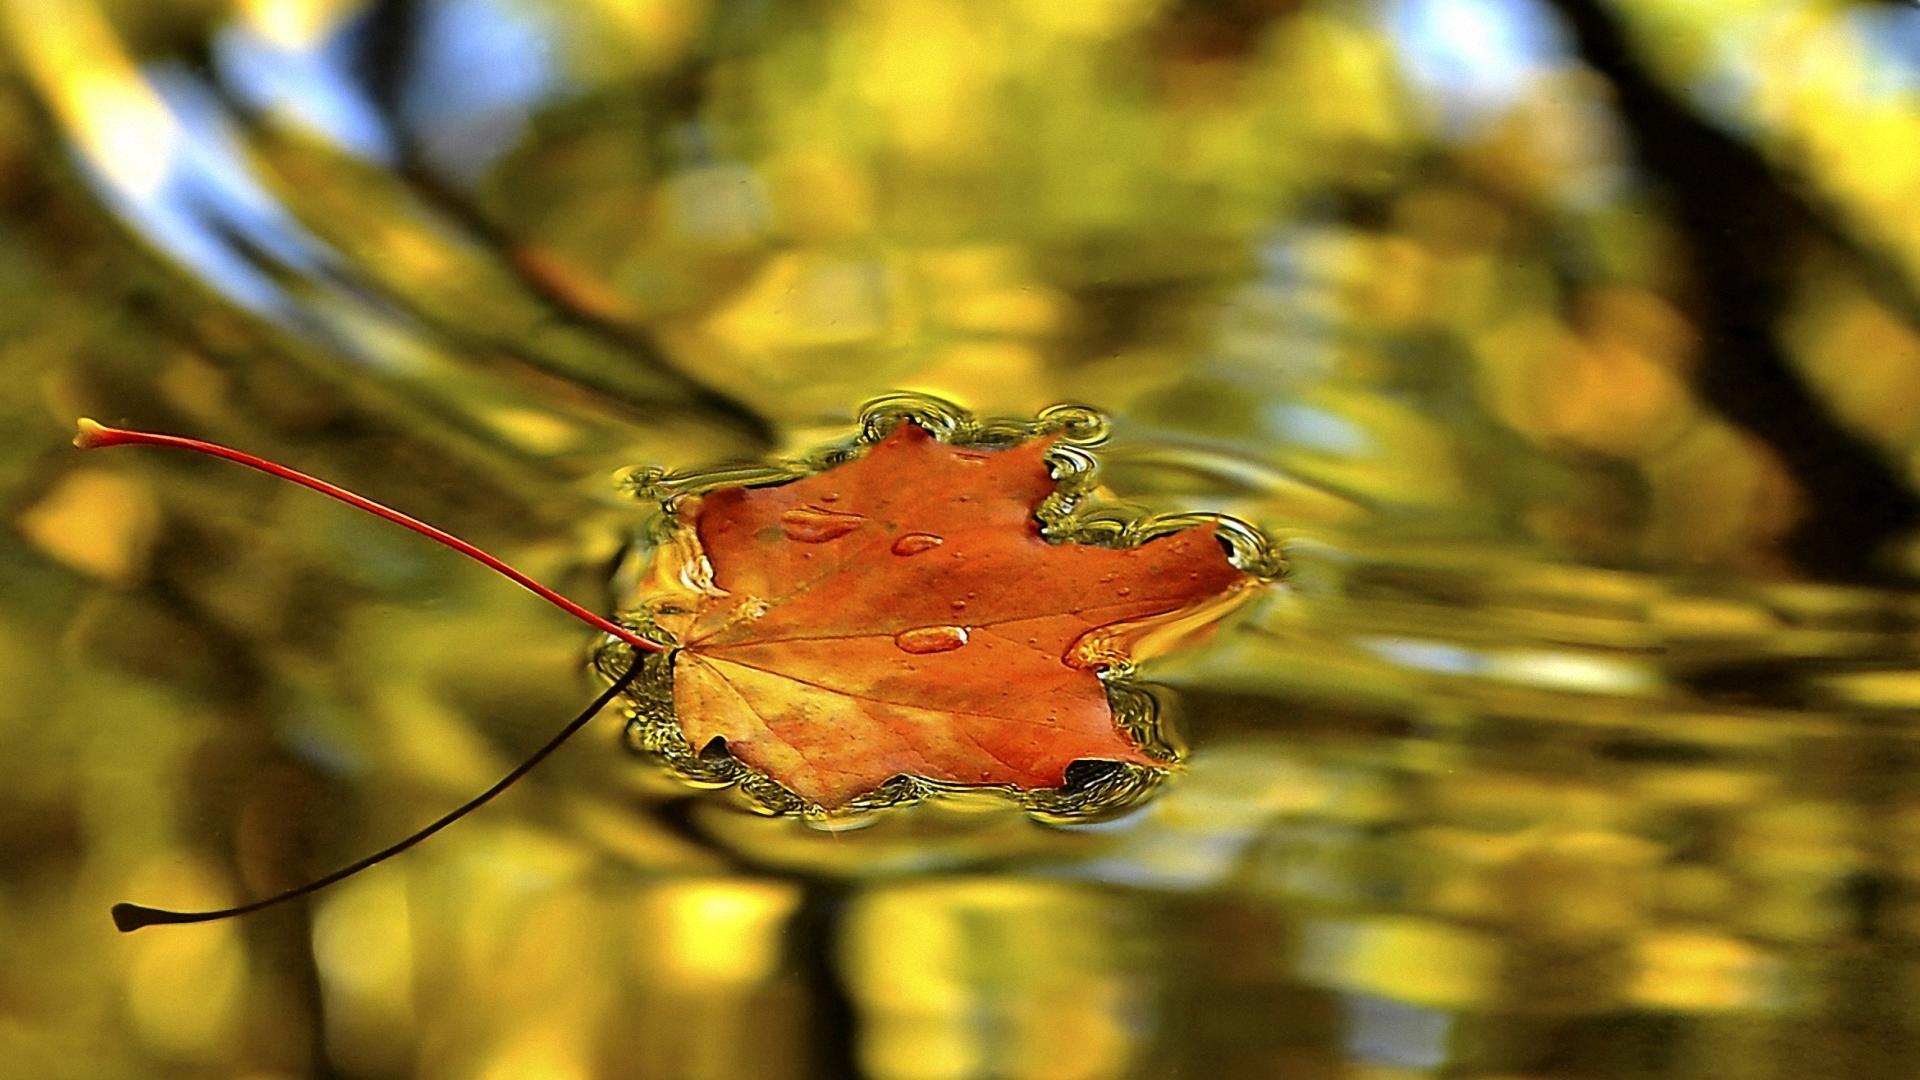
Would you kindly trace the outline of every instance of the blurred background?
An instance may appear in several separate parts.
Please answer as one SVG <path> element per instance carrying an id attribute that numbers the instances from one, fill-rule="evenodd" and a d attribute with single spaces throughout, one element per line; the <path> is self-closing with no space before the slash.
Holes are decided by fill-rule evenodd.
<path id="1" fill-rule="evenodd" d="M 1906 1078 L 1920 1071 L 1920 500 L 1920 9 L 1852 0 L 4 0 L 0 8 L 0 1072 L 25 1077 L 1503 1078 Z M 196 435 L 277 457 L 459 532 L 600 609 L 644 508 L 618 494 L 616 469 L 763 460 L 846 436 L 862 401 L 904 388 L 1004 416 L 1080 399 L 1113 416 L 1105 479 L 1114 501 L 1239 515 L 1287 545 L 1295 576 L 1211 642 L 1147 670 L 1190 767 L 1144 808 L 1105 824 L 1044 825 L 997 801 L 935 801 L 832 835 L 675 783 L 627 751 L 609 715 L 503 800 L 408 856 L 314 899 L 237 922 L 114 934 L 108 904 L 222 905 L 296 884 L 409 832 L 489 783 L 593 695 L 581 627 L 424 540 L 229 465 L 139 449 L 84 457 L 67 446 L 75 416 Z"/>

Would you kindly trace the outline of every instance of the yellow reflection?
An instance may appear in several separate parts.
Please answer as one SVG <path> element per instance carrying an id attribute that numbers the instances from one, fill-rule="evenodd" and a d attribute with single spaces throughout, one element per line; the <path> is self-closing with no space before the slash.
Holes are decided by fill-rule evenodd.
<path id="1" fill-rule="evenodd" d="M 1394 56 L 1386 42 L 1362 28 L 1359 22 L 1325 11 L 1308 10 L 1275 24 L 1269 46 L 1279 94 L 1285 94 L 1286 107 L 1304 125 L 1308 147 L 1317 143 L 1324 148 L 1351 147 L 1356 141 L 1386 145 L 1405 140 L 1410 133 Z M 1241 133 L 1239 141 L 1257 147 L 1250 133 Z"/>
<path id="2" fill-rule="evenodd" d="M 829 255 L 786 254 L 770 258 L 756 280 L 710 318 L 707 329 L 723 344 L 744 356 L 784 349 L 838 349 L 872 345 L 886 338 L 901 341 L 907 327 L 901 323 L 904 298 L 898 270 L 882 262 Z"/>
<path id="3" fill-rule="evenodd" d="M 332 33 L 344 20 L 362 8 L 361 0 L 240 0 L 240 15 L 264 41 L 291 50 L 314 46 Z"/>
<path id="4" fill-rule="evenodd" d="M 986 124 L 996 113 L 985 98 L 998 85 L 1003 51 L 983 46 L 977 12 L 939 0 L 890 0 L 874 7 L 867 40 L 849 55 L 863 75 L 860 88 L 868 102 L 884 119 L 890 143 L 900 152 L 931 159 L 969 156 L 987 134 Z"/>
<path id="5" fill-rule="evenodd" d="M 47 555 L 76 570 L 119 584 L 126 584 L 144 572 L 148 556 L 160 527 L 159 512 L 146 488 L 138 482 L 110 472 L 87 469 L 70 472 L 47 496 L 21 514 L 16 525 L 27 540 Z"/>
<path id="6" fill-rule="evenodd" d="M 1652 934 L 1641 942 L 1636 955 L 1638 969 L 1628 991 L 1631 1001 L 1640 1005 L 1690 1011 L 1732 1009 L 1767 1004 L 1774 995 L 1774 980 L 1780 975 L 1776 964 L 1749 943 L 1730 937 L 1702 932 L 1672 931 Z"/>
<path id="7" fill-rule="evenodd" d="M 1920 670 L 1886 670 L 1857 672 L 1831 676 L 1820 682 L 1840 699 L 1856 705 L 1879 709 L 1904 710 L 1920 714 Z"/>
<path id="8" fill-rule="evenodd" d="M 1548 314 L 1530 313 L 1500 325 L 1485 337 L 1481 382 L 1489 406 L 1509 425 L 1538 441 L 1560 441 L 1625 458 L 1650 453 L 1673 439 L 1689 419 L 1693 403 L 1670 354 L 1644 351 L 1651 336 L 1659 348 L 1674 348 L 1656 334 L 1635 336 L 1634 306 L 1659 312 L 1652 297 L 1625 293 L 1582 298 L 1591 306 L 1608 309 L 1594 317 L 1603 331 L 1587 336 L 1574 335 Z"/>
<path id="9" fill-rule="evenodd" d="M 374 1067 L 392 1062 L 365 1061 L 362 1051 L 405 1036 L 413 1023 L 414 941 L 404 876 L 396 872 L 343 883 L 322 899 L 313 926 L 313 949 L 327 1001 L 328 1035 L 336 1054 L 358 1065 Z"/>
<path id="10" fill-rule="evenodd" d="M 942 349 L 928 357 L 916 378 L 906 386 L 940 395 L 958 396 L 963 388 L 980 388 L 972 392 L 973 399 L 1015 412 L 1031 410 L 1035 403 L 1049 400 L 1051 381 L 1039 351 L 1023 343 L 1007 341 L 977 341 Z"/>
<path id="11" fill-rule="evenodd" d="M 763 165 L 767 190 L 781 228 L 803 242 L 828 243 L 857 235 L 869 229 L 874 215 L 875 194 L 872 175 L 844 156 L 829 154 L 809 147 L 788 150 Z"/>
<path id="12" fill-rule="evenodd" d="M 559 18 L 579 20 L 584 32 L 568 36 L 579 53 L 591 52 L 585 59 L 594 73 L 610 76 L 672 60 L 696 43 L 711 18 L 712 0 L 574 0 L 567 4 L 551 5 Z"/>
<path id="13" fill-rule="evenodd" d="M 190 1059 L 216 1057 L 237 1035 L 248 978 L 245 955 L 236 925 L 232 921 L 192 926 L 187 932 L 165 927 L 139 933 L 125 940 L 128 958 L 123 976 L 132 1021 L 141 1038 L 159 1053 Z M 189 898 L 182 907 L 219 906 L 229 901 L 214 876 L 194 865 L 168 864 L 139 875 L 129 894 Z"/>
<path id="14" fill-rule="evenodd" d="M 1760 639 L 1781 629 L 1778 617 L 1760 603 L 1720 596 L 1667 596 L 1650 604 L 1647 609 L 1649 618 L 1666 638 L 1731 640 Z"/>
<path id="15" fill-rule="evenodd" d="M 589 863 L 588 855 L 564 838 L 518 826 L 480 827 L 481 821 L 467 819 L 457 862 L 436 876 L 446 891 L 442 909 L 459 911 L 453 922 L 454 966 L 474 973 L 501 971 L 517 948 L 528 951 L 528 968 L 516 972 L 513 992 L 502 999 L 510 1005 L 517 995 L 533 994 L 545 977 L 573 981 L 563 961 L 528 935 L 551 935 L 562 929 L 580 929 L 586 913 L 563 903 L 569 884 L 578 882 Z M 555 907 L 536 916 L 532 913 L 544 903 Z"/>
<path id="16" fill-rule="evenodd" d="M 150 195 L 164 181 L 182 137 L 174 117 L 141 76 L 98 9 L 83 0 L 12 0 L 0 7 L 8 16 L 9 29 L 23 47 L 17 52 L 90 165 L 134 199 Z"/>
<path id="17" fill-rule="evenodd" d="M 551 1026 L 530 1025 L 517 1032 L 507 1044 L 499 1047 L 478 1075 L 483 1080 L 590 1080 L 597 1075 L 591 1061 L 591 1044 L 582 1042 L 571 1025 L 557 1023 Z"/>
<path id="18" fill-rule="evenodd" d="M 1492 678 L 1523 685 L 1596 694 L 1635 695 L 1650 693 L 1661 687 L 1658 674 L 1641 663 L 1563 651 L 1514 649 L 1496 653 L 1487 657 L 1487 674 Z"/>
<path id="19" fill-rule="evenodd" d="M 874 1075 L 932 1080 L 986 1075 L 1063 1078 L 1123 1075 L 1136 1040 L 1128 1018 L 1149 983 L 1120 969 L 1133 929 L 1123 916 L 1133 910 L 1126 901 L 1049 883 L 990 879 L 963 879 L 880 891 L 865 896 L 848 916 L 843 965 L 863 1017 L 861 1059 Z M 983 1026 L 996 1034 L 983 1040 Z"/>
<path id="20" fill-rule="evenodd" d="M 653 947 L 646 960 L 676 987 L 707 988 L 760 981 L 772 975 L 782 948 L 781 931 L 798 902 L 798 891 L 794 886 L 770 881 L 738 880 L 708 880 L 671 884 L 647 894 L 640 911 Z"/>
<path id="21" fill-rule="evenodd" d="M 1058 0 L 1023 0 L 1020 15 L 1031 25 L 1044 33 L 1091 38 L 1105 38 L 1130 31 L 1154 15 L 1161 5 L 1160 0 L 1081 0 L 1064 4 Z"/>
<path id="22" fill-rule="evenodd" d="M 500 434 L 502 438 L 512 444 L 542 454 L 557 454 L 578 448 L 583 433 L 579 426 L 551 413 L 507 404 L 495 407 L 478 409 L 478 419 Z"/>
<path id="23" fill-rule="evenodd" d="M 1500 948 L 1494 938 L 1431 919 L 1390 916 L 1310 925 L 1303 931 L 1298 970 L 1306 980 L 1386 997 L 1407 1003 L 1440 1007 L 1462 1007 L 1487 1000 L 1500 982 Z"/>
<path id="24" fill-rule="evenodd" d="M 431 1047 L 440 1058 L 425 1071 L 434 1074 L 569 1078 L 594 1075 L 593 1063 L 613 998 L 618 951 L 609 945 L 610 919 L 591 891 L 573 882 L 543 881 L 530 865 L 504 860 L 492 864 L 491 882 L 478 877 L 441 909 L 448 920 L 492 922 L 485 949 L 467 952 L 456 964 L 423 976 L 419 1005 L 432 1025 L 460 1033 L 458 1040 Z"/>
<path id="25" fill-rule="evenodd" d="M 1783 336 L 1805 376 L 1816 385 L 1824 401 L 1851 426 L 1892 447 L 1909 444 L 1915 415 L 1920 415 L 1920 330 L 1866 293 L 1843 265 L 1823 260 L 1808 267 L 1802 276 L 1803 292 L 1784 319 Z"/>

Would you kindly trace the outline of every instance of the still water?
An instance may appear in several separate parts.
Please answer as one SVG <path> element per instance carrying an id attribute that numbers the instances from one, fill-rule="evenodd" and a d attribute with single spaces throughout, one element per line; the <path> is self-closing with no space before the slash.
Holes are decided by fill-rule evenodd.
<path id="1" fill-rule="evenodd" d="M 31 1077 L 1558 1078 L 1901 1078 L 1920 1074 L 1920 638 L 1914 477 L 1920 446 L 1916 13 L 1900 5 L 1479 0 L 749 3 L 502 0 L 0 0 L 0 460 L 8 524 L 0 534 L 0 1061 Z M 1289 572 L 1204 644 L 1144 665 L 1139 679 L 1185 765 L 1133 809 L 1089 819 L 1032 812 L 996 795 L 941 795 L 828 830 L 668 773 L 606 717 L 507 797 L 418 850 L 311 901 L 239 922 L 113 934 L 111 902 L 210 907 L 276 892 L 398 838 L 495 780 L 598 690 L 578 626 L 416 538 L 215 462 L 70 451 L 74 416 L 218 439 L 334 479 L 479 542 L 600 611 L 627 602 L 650 470 L 762 469 L 854 435 L 862 402 L 906 390 L 1022 421 L 1063 400 L 1110 416 L 1098 495 L 1127 514 L 1217 512 L 1249 522 L 1283 551 Z"/>

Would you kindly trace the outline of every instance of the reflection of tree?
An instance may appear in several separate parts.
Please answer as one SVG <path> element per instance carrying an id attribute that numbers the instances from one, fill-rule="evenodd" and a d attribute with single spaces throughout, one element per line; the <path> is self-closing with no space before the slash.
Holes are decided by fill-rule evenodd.
<path id="1" fill-rule="evenodd" d="M 1872 237 L 1857 237 L 1780 176 L 1760 152 L 1700 118 L 1651 74 L 1629 40 L 1629 30 L 1602 0 L 1551 0 L 1571 27 L 1583 58 L 1610 79 L 1640 162 L 1657 178 L 1672 201 L 1674 222 L 1686 231 L 1700 300 L 1696 308 L 1703 339 L 1695 382 L 1705 401 L 1770 446 L 1799 481 L 1808 511 L 1788 540 L 1791 551 L 1811 575 L 1866 581 L 1885 576 L 1877 560 L 1920 520 L 1920 500 L 1882 448 L 1846 427 L 1810 386 L 1776 338 L 1776 321 L 1791 299 L 1799 263 L 1811 247 L 1836 249 L 1879 303 L 1912 324 L 1920 323 L 1920 304 L 1905 286 L 1899 267 L 1874 247 Z M 1912 1054 L 1900 996 L 1887 993 L 1886 954 L 1859 946 L 1843 965 L 1852 975 L 1834 992 L 1858 1035 L 1836 1040 L 1835 1056 L 1852 1075 L 1893 1075 Z M 1900 853 L 1873 829 L 1870 863 L 1837 885 L 1859 941 L 1878 939 L 1889 881 L 1885 867 L 1897 863 Z M 1694 688 L 1711 694 L 1715 679 L 1749 700 L 1792 700 L 1795 668 L 1751 662 L 1711 673 Z M 1850 793 L 1850 808 L 1865 820 L 1884 820 L 1900 806 L 1902 781 L 1895 769 L 1860 767 Z M 1865 754 L 1898 754 L 1874 725 L 1864 722 L 1855 733 Z"/>
<path id="2" fill-rule="evenodd" d="M 491 218 L 462 190 L 426 161 L 418 134 L 408 121 L 404 104 L 409 79 L 414 75 L 426 17 L 419 0 L 377 0 L 358 20 L 356 68 L 372 104 L 377 108 L 399 155 L 394 170 L 412 195 L 466 233 L 477 245 L 502 254 L 500 265 L 531 298 L 544 305 L 549 316 L 606 346 L 610 352 L 665 382 L 692 407 L 725 421 L 758 445 L 770 445 L 774 439 L 764 419 L 725 392 L 704 384 L 674 363 L 652 339 L 635 328 L 595 317 L 527 265 L 515 236 Z M 549 372 L 593 385 L 592 373 L 576 371 Z M 603 385 L 593 388 L 614 398 L 615 387 Z M 540 357 L 531 355 L 522 358 L 538 367 Z"/>
<path id="3" fill-rule="evenodd" d="M 1846 579 L 1873 578 L 1875 557 L 1886 544 L 1920 521 L 1920 501 L 1875 446 L 1843 427 L 1810 390 L 1775 338 L 1775 316 L 1785 305 L 1796 258 L 1812 240 L 1844 247 L 1881 292 L 1909 314 L 1920 308 L 1877 257 L 1860 249 L 1783 182 L 1758 152 L 1696 116 L 1653 77 L 1634 49 L 1625 29 L 1600 0 L 1552 0 L 1569 25 L 1585 60 L 1612 81 L 1620 112 L 1642 164 L 1654 174 L 1672 200 L 1675 221 L 1687 234 L 1699 294 L 1702 342 L 1697 369 L 1698 392 L 1722 414 L 1766 442 L 1803 486 L 1809 510 L 1790 540 L 1793 555 L 1815 574 Z"/>

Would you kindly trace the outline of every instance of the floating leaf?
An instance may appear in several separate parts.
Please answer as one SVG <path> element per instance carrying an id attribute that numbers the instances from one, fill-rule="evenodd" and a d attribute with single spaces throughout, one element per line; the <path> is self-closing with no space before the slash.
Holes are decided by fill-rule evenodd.
<path id="1" fill-rule="evenodd" d="M 1262 579 L 1230 562 L 1221 530 L 1238 524 L 1207 520 L 1131 546 L 1051 541 L 1039 512 L 1059 487 L 1049 461 L 1068 449 L 1060 433 L 1034 434 L 1013 444 L 943 442 L 925 424 L 905 419 L 859 454 L 816 473 L 769 486 L 726 485 L 669 502 L 677 528 L 655 554 L 644 611 L 674 649 L 668 658 L 672 710 L 690 751 L 724 750 L 814 806 L 838 811 L 902 775 L 946 785 L 994 785 L 1029 791 L 1062 787 L 1075 761 L 1163 765 L 1115 716 L 1100 674 L 1176 644 L 1244 599 Z"/>
<path id="2" fill-rule="evenodd" d="M 111 911 L 118 929 L 219 920 L 258 911 L 325 888 L 412 847 L 494 798 L 548 756 L 647 670 L 669 673 L 671 702 L 690 749 L 724 745 L 782 792 L 808 806 L 837 811 L 902 776 L 920 783 L 1004 786 L 1029 791 L 1063 786 L 1074 763 L 1091 760 L 1145 768 L 1161 764 L 1113 714 L 1101 676 L 1209 624 L 1263 579 L 1228 561 L 1225 536 L 1262 550 L 1245 525 L 1214 518 L 1131 545 L 1049 541 L 1045 527 L 1077 493 L 1061 489 L 1055 465 L 1082 485 L 1091 478 L 1091 460 L 1069 445 L 1099 437 L 1098 415 L 1066 406 L 1042 414 L 1048 430 L 1007 445 L 1005 426 L 980 428 L 950 406 L 921 399 L 887 399 L 868 406 L 868 432 L 903 408 L 922 422 L 899 422 L 863 453 L 797 479 L 769 466 L 670 505 L 690 522 L 662 550 L 654 571 L 663 585 L 642 612 L 672 646 L 590 611 L 467 541 L 332 483 L 239 450 L 183 436 L 112 428 L 81 418 L 74 443 L 83 449 L 133 445 L 168 447 L 220 458 L 298 484 L 420 534 L 481 563 L 609 636 L 625 660 L 612 686 L 554 737 L 489 789 L 400 842 L 299 887 L 233 907 L 192 912 L 122 903 Z M 1082 523 L 1083 539 L 1127 540 L 1138 525 L 1111 515 Z M 977 443 L 941 441 L 930 429 L 979 435 Z"/>

